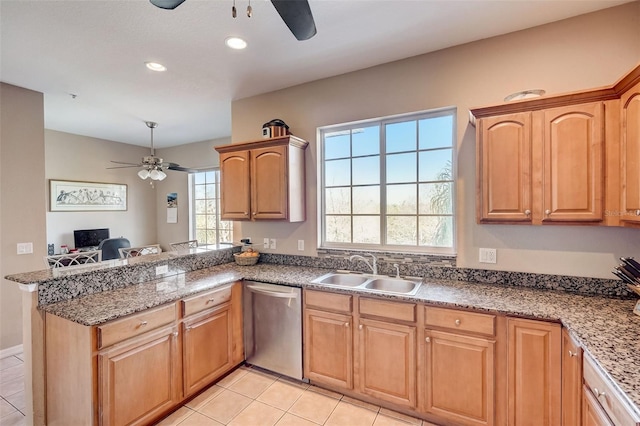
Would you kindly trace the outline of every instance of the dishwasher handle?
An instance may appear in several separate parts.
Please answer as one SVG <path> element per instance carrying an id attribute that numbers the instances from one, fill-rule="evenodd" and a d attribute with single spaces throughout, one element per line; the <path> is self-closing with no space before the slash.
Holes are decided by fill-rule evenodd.
<path id="1" fill-rule="evenodd" d="M 297 293 L 285 293 L 281 292 L 273 291 L 257 286 L 247 285 L 246 287 L 252 292 L 272 297 L 281 298 L 291 299 L 295 299 L 298 297 Z"/>

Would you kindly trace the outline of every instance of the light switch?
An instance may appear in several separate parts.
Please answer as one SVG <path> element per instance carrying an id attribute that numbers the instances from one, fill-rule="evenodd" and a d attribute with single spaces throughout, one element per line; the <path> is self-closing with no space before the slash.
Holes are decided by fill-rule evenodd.
<path id="1" fill-rule="evenodd" d="M 300 251 L 304 251 L 304 240 L 298 240 L 298 250 Z"/>
<path id="2" fill-rule="evenodd" d="M 32 241 L 27 243 L 17 243 L 17 253 L 18 255 L 31 254 L 33 253 L 33 245 Z"/>

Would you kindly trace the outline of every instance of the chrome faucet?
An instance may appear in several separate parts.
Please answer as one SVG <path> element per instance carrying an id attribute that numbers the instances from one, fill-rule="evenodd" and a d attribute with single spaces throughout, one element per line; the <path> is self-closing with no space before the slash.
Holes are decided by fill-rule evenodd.
<path id="1" fill-rule="evenodd" d="M 378 271 L 377 270 L 377 259 L 373 254 L 369 253 L 366 254 L 372 257 L 372 263 L 368 263 L 370 262 L 364 257 L 360 255 L 353 255 L 350 257 L 350 261 L 354 262 L 354 259 L 358 259 L 363 261 L 372 271 L 373 275 L 377 275 Z"/>

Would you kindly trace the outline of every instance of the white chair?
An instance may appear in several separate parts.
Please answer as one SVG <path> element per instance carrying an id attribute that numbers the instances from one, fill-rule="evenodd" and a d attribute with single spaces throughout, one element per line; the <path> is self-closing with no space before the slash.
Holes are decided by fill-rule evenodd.
<path id="1" fill-rule="evenodd" d="M 172 251 L 174 251 L 193 248 L 197 248 L 198 246 L 198 241 L 196 240 L 189 240 L 189 241 L 170 243 L 170 247 Z"/>
<path id="2" fill-rule="evenodd" d="M 153 244 L 145 246 L 124 248 L 119 248 L 120 258 L 123 259 L 140 256 L 154 254 L 158 254 L 162 252 L 159 244 Z"/>
<path id="3" fill-rule="evenodd" d="M 57 255 L 44 256 L 44 261 L 47 268 L 60 268 L 83 265 L 94 263 L 100 263 L 102 260 L 102 250 L 92 250 L 94 251 L 89 251 Z"/>

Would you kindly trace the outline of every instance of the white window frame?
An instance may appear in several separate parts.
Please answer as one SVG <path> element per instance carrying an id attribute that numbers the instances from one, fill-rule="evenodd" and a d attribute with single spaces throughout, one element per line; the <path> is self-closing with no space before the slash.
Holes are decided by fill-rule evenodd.
<path id="1" fill-rule="evenodd" d="M 195 196 L 195 188 L 196 184 L 195 179 L 195 173 L 189 173 L 188 180 L 189 210 L 189 239 L 197 239 L 196 222 L 196 210 L 195 205 L 196 201 Z M 232 244 L 233 240 L 233 225 L 231 222 L 231 241 L 220 241 L 220 225 L 222 221 L 220 216 L 221 212 L 220 199 L 220 168 L 212 168 L 199 171 L 198 173 L 216 172 L 215 199 L 217 200 L 216 213 L 216 245 L 225 244 Z M 208 244 L 203 241 L 198 241 L 199 246 L 205 247 L 213 244 Z"/>
<path id="2" fill-rule="evenodd" d="M 386 251 L 446 255 L 456 255 L 457 227 L 456 189 L 457 163 L 457 107 L 447 107 L 436 109 L 352 122 L 320 127 L 317 131 L 317 163 L 318 177 L 317 188 L 318 208 L 317 212 L 318 220 L 318 249 L 337 249 L 371 251 Z M 452 224 L 452 247 L 408 245 L 397 245 L 385 244 L 386 236 L 386 196 L 385 155 L 385 125 L 388 124 L 432 118 L 448 115 L 452 115 L 452 143 L 451 148 L 452 178 L 451 182 Z M 380 125 L 380 230 L 381 244 L 346 243 L 328 242 L 325 239 L 325 181 L 324 134 L 362 127 L 372 126 L 373 125 Z M 415 184 L 419 183 L 418 177 Z M 415 152 L 419 152 L 419 146 Z"/>

